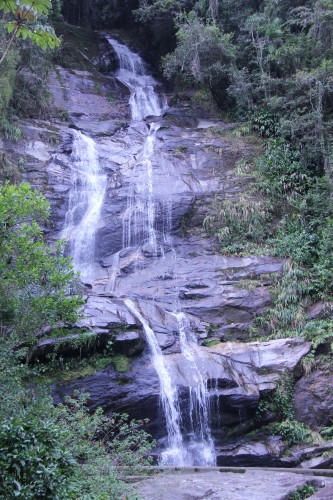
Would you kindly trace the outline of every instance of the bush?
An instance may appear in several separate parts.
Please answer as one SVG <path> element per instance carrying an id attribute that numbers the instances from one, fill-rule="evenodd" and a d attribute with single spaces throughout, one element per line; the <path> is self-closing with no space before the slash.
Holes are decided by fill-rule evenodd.
<path id="1" fill-rule="evenodd" d="M 63 499 L 67 493 L 69 485 L 69 479 L 74 472 L 75 462 L 70 452 L 66 449 L 62 433 L 56 425 L 54 420 L 39 418 L 28 413 L 2 421 L 0 428 L 0 478 L 0 494 L 3 499 L 21 498 L 25 500 L 40 498 L 59 500 Z"/>
<path id="2" fill-rule="evenodd" d="M 288 500 L 304 500 L 312 496 L 319 488 L 314 486 L 310 484 L 305 484 L 297 489 L 297 490 L 293 492 L 288 496 Z"/>
<path id="3" fill-rule="evenodd" d="M 308 438 L 310 437 L 311 433 L 310 429 L 303 424 L 296 420 L 284 420 L 284 421 L 272 424 L 273 434 L 281 436 L 285 443 L 289 446 L 308 442 Z"/>
<path id="4" fill-rule="evenodd" d="M 295 191 L 301 193 L 305 191 L 311 181 L 311 175 L 306 166 L 302 163 L 299 151 L 287 142 L 279 139 L 275 139 L 269 141 L 265 152 L 263 156 L 259 158 L 256 164 L 256 168 L 259 178 L 258 189 L 265 194 L 274 199 L 278 200 L 290 193 Z"/>

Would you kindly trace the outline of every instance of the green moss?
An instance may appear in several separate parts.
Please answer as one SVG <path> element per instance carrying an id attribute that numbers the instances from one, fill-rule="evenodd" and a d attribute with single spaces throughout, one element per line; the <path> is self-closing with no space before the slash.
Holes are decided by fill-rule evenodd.
<path id="1" fill-rule="evenodd" d="M 118 372 L 123 373 L 129 371 L 131 362 L 129 358 L 127 356 L 120 354 L 113 356 L 111 363 Z"/>
<path id="2" fill-rule="evenodd" d="M 54 51 L 53 61 L 65 68 L 91 71 L 96 69 L 95 68 L 92 61 L 96 60 L 98 56 L 98 36 L 96 32 L 85 28 L 81 28 L 62 22 L 55 23 L 55 28 L 57 36 L 61 37 L 62 41 L 60 48 Z"/>
<path id="3" fill-rule="evenodd" d="M 203 341 L 203 345 L 206 347 L 212 347 L 221 343 L 219 340 L 209 340 L 207 339 Z"/>
<path id="4" fill-rule="evenodd" d="M 99 371 L 101 371 L 112 364 L 113 356 L 108 357 L 104 355 L 96 355 L 86 359 L 71 358 L 65 359 L 61 357 L 47 364 L 41 363 L 36 363 L 32 370 L 33 376 L 29 378 L 28 383 L 32 382 L 43 385 L 47 385 L 62 381 L 71 381 L 84 378 L 90 376 Z"/>

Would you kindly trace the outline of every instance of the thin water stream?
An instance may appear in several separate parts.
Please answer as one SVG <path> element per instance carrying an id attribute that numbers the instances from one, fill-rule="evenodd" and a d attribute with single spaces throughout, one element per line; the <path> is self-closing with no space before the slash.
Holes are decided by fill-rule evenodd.
<path id="1" fill-rule="evenodd" d="M 80 271 L 82 278 L 86 280 L 92 277 L 92 265 L 95 259 L 95 244 L 96 226 L 99 220 L 106 187 L 106 176 L 102 173 L 97 154 L 94 140 L 79 131 L 72 130 L 73 138 L 73 147 L 71 155 L 71 187 L 69 195 L 69 206 L 65 220 L 65 226 L 62 233 L 62 237 L 67 239 L 69 243 L 70 251 L 76 270 Z"/>

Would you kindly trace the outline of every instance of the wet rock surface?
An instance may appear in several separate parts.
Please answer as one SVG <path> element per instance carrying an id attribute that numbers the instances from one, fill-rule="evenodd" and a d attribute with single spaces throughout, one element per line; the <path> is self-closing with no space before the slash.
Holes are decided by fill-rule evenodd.
<path id="1" fill-rule="evenodd" d="M 218 441 L 226 439 L 220 429 L 226 426 L 233 427 L 253 416 L 261 393 L 273 391 L 284 373 L 289 373 L 296 368 L 300 360 L 310 350 L 310 344 L 298 339 L 283 339 L 262 343 L 257 342 L 248 344 L 234 343 L 224 343 L 211 347 L 197 347 L 197 365 L 203 380 L 207 384 L 212 409 L 217 417 L 212 425 L 212 431 Z M 57 402 L 75 390 L 82 390 L 90 393 L 90 403 L 93 408 L 101 406 L 108 412 L 125 412 L 134 418 L 149 418 L 148 430 L 161 439 L 165 432 L 162 411 L 159 400 L 159 379 L 147 351 L 142 357 L 132 359 L 130 370 L 124 374 L 117 373 L 112 367 L 84 379 L 57 385 L 53 390 Z M 190 390 L 188 372 L 193 367 L 179 353 L 165 354 L 165 361 L 174 384 L 178 387 L 181 410 L 187 415 L 186 407 L 190 404 L 188 395 Z M 241 452 L 233 454 L 238 457 L 232 463 L 248 464 L 250 455 L 258 455 L 255 444 L 253 453 L 247 452 L 247 460 L 240 460 Z"/>
<path id="2" fill-rule="evenodd" d="M 238 473 L 224 472 L 200 472 L 192 473 L 180 472 L 164 473 L 138 483 L 134 486 L 144 500 L 154 500 L 158 498 L 162 500 L 200 500 L 204 499 L 217 500 L 225 499 L 230 500 L 286 500 L 290 494 L 305 484 L 310 484 L 322 488 L 313 498 L 324 499 L 332 498 L 325 495 L 328 491 L 332 492 L 333 479 L 324 477 L 312 478 L 311 476 L 301 475 L 285 472 L 273 472 L 254 470 L 242 470 Z"/>
<path id="3" fill-rule="evenodd" d="M 224 444 L 219 445 L 216 450 L 217 456 L 217 466 L 257 467 L 274 467 L 312 469 L 331 469 L 333 461 L 333 441 L 329 441 L 319 445 L 310 446 L 308 445 L 295 445 L 290 448 L 287 447 L 281 436 L 270 436 L 255 439 L 246 437 L 230 440 Z"/>
<path id="4" fill-rule="evenodd" d="M 25 140 L 16 145 L 6 144 L 6 148 L 25 160 L 23 178 L 42 191 L 51 203 L 52 214 L 48 237 L 52 240 L 61 237 L 67 210 L 70 186 L 73 136 L 72 127 L 93 136 L 100 164 L 107 177 L 107 188 L 96 235 L 96 261 L 83 321 L 79 325 L 94 331 L 110 330 L 116 325 L 130 325 L 136 323 L 117 298 L 130 294 L 145 312 L 149 309 L 151 325 L 156 331 L 162 349 L 171 348 L 175 341 L 175 322 L 170 313 L 179 307 L 189 316 L 197 334 L 204 338 L 213 328 L 215 337 L 222 340 L 247 340 L 247 330 L 254 317 L 265 312 L 271 304 L 268 281 L 259 283 L 261 275 L 282 271 L 283 261 L 267 256 L 251 256 L 242 258 L 226 257 L 216 254 L 215 241 L 203 239 L 202 223 L 211 203 L 216 203 L 223 191 L 223 197 L 231 197 L 241 191 L 247 178 L 236 178 L 233 169 L 236 159 L 252 155 L 251 146 L 227 138 L 216 139 L 209 128 L 197 128 L 201 121 L 188 109 L 170 109 L 160 121 L 161 128 L 157 131 L 154 152 L 152 159 L 156 231 L 161 250 L 157 251 L 148 245 L 138 248 L 136 242 L 124 252 L 124 219 L 129 208 L 128 201 L 136 188 L 142 167 L 143 141 L 150 123 L 129 122 L 128 90 L 114 78 L 102 76 L 96 85 L 96 76 L 88 71 L 68 70 L 58 67 L 51 76 L 50 87 L 58 115 L 48 122 L 35 120 L 23 123 Z M 242 280 L 258 280 L 257 286 L 248 289 L 242 286 Z M 218 123 L 201 120 L 206 125 L 222 126 Z M 110 92 L 117 96 L 117 102 L 110 102 Z M 138 225 L 138 239 L 142 238 L 142 227 Z M 166 242 L 167 235 L 171 235 L 170 241 Z"/>
<path id="5" fill-rule="evenodd" d="M 318 369 L 303 377 L 296 383 L 295 390 L 295 414 L 297 419 L 313 428 L 331 425 L 333 418 L 333 372 L 332 367 L 327 366 L 322 369 Z"/>

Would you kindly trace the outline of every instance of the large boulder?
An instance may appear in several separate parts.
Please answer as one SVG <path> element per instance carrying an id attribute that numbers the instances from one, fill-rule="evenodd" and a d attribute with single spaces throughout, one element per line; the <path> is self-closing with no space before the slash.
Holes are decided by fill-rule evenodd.
<path id="1" fill-rule="evenodd" d="M 333 400 L 332 396 L 333 378 L 333 370 L 331 366 L 326 366 L 321 369 L 317 369 L 309 374 L 302 377 L 295 385 L 295 414 L 297 419 L 315 429 L 321 426 L 330 426 L 333 420 Z"/>

